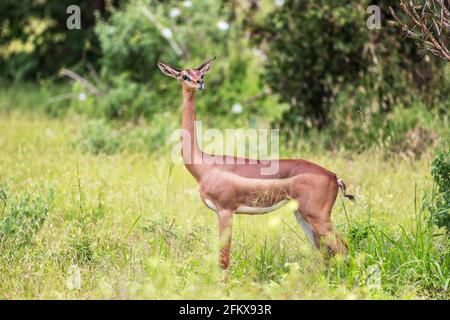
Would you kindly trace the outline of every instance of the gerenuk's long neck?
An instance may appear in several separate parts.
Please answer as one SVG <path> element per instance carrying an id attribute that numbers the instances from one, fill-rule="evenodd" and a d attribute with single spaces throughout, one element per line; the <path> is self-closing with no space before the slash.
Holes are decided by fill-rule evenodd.
<path id="1" fill-rule="evenodd" d="M 195 92 L 187 89 L 183 85 L 183 102 L 182 125 L 183 133 L 181 145 L 182 149 L 181 153 L 186 167 L 198 182 L 199 181 L 203 172 L 202 158 L 203 154 L 198 145 L 195 125 L 196 117 L 195 96 Z"/>

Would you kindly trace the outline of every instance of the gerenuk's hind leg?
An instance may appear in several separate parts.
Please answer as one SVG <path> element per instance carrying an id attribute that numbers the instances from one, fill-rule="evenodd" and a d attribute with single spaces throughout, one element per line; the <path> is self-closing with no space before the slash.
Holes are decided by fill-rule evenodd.
<path id="1" fill-rule="evenodd" d="M 319 176 L 315 175 L 313 179 L 299 176 L 298 180 L 293 183 L 289 192 L 298 203 L 298 210 L 295 214 L 298 221 L 305 231 L 308 237 L 314 244 L 316 248 L 325 248 L 329 254 L 333 254 L 340 253 L 345 255 L 349 253 L 345 242 L 334 229 L 331 222 L 331 213 L 339 190 L 339 186 L 335 176 Z"/>
<path id="2" fill-rule="evenodd" d="M 320 211 L 319 207 L 315 205 L 311 205 L 311 202 L 303 201 L 303 206 L 300 199 L 300 208 L 295 213 L 297 220 L 304 230 L 310 240 L 312 241 L 316 248 L 325 248 L 329 254 L 334 254 L 338 253 L 346 255 L 348 254 L 348 248 L 346 243 L 333 227 L 331 220 L 331 206 L 322 206 L 322 211 Z"/>
<path id="3" fill-rule="evenodd" d="M 338 253 L 344 255 L 348 255 L 348 248 L 346 242 L 340 236 L 334 228 L 330 220 L 325 222 L 310 222 L 316 238 L 319 243 L 319 246 L 322 246 L 326 248 L 328 253 L 334 254 Z"/>

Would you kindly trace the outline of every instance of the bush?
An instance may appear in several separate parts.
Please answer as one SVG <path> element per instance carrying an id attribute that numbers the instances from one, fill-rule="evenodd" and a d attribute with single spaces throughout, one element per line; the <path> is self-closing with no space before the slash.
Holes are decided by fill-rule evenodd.
<path id="1" fill-rule="evenodd" d="M 447 145 L 446 150 L 440 151 L 432 162 L 431 172 L 435 184 L 432 193 L 432 201 L 429 205 L 432 215 L 432 220 L 438 227 L 442 227 L 446 229 L 449 234 L 450 232 L 450 151 Z"/>
<path id="2" fill-rule="evenodd" d="M 0 186 L 0 207 L 1 211 L 0 228 L 0 244 L 8 243 L 20 246 L 29 244 L 34 236 L 42 227 L 47 218 L 53 199 L 53 190 L 50 191 L 47 199 L 27 193 L 20 194 L 14 197 L 8 191 L 5 186 Z"/>
<path id="3" fill-rule="evenodd" d="M 256 116 L 267 117 L 271 120 L 279 116 L 284 108 L 279 108 L 275 97 L 262 96 L 263 84 L 259 79 L 261 69 L 261 60 L 253 54 L 240 23 L 231 13 L 231 4 L 209 0 L 194 2 L 190 8 L 176 2 L 170 2 L 162 5 L 154 1 L 146 1 L 146 7 L 165 27 L 166 32 L 172 32 L 170 38 L 177 43 L 183 54 L 176 55 L 174 50 L 158 28 L 144 15 L 139 4 L 131 3 L 122 10 L 112 10 L 110 18 L 97 24 L 95 31 L 99 39 L 102 50 L 101 69 L 101 77 L 105 85 L 103 97 L 98 98 L 96 102 L 107 118 L 127 120 L 136 119 L 142 116 L 150 120 L 156 113 L 175 110 L 181 105 L 181 88 L 178 82 L 163 75 L 156 66 L 158 59 L 180 68 L 196 67 L 212 56 L 218 56 L 212 71 L 208 75 L 206 81 L 206 94 L 198 99 L 198 111 L 219 116 L 227 123 L 235 123 L 237 119 L 245 121 Z M 243 112 L 237 117 L 230 110 L 235 103 L 243 106 Z M 217 26 L 219 22 L 227 25 L 226 30 L 220 30 Z M 178 16 L 170 16 L 173 10 L 178 11 Z"/>
<path id="4" fill-rule="evenodd" d="M 153 97 L 149 90 L 143 85 L 128 80 L 124 77 L 117 77 L 112 79 L 112 87 L 108 90 L 107 94 L 99 99 L 100 113 L 108 119 L 113 119 L 136 120 L 140 116 L 149 117 L 157 111 L 154 108 L 156 104 L 152 101 Z"/>
<path id="5" fill-rule="evenodd" d="M 396 29 L 389 27 L 387 21 L 390 17 L 383 17 L 381 30 L 369 30 L 365 23 L 368 16 L 365 11 L 372 1 L 355 2 L 347 0 L 332 1 L 302 0 L 287 0 L 284 5 L 268 14 L 267 18 L 256 27 L 251 27 L 255 41 L 265 47 L 268 57 L 265 78 L 266 82 L 274 91 L 279 93 L 283 101 L 290 104 L 289 110 L 285 113 L 281 124 L 287 127 L 303 129 L 333 127 L 336 122 L 347 125 L 351 117 L 359 112 L 370 116 L 387 113 L 400 106 L 409 106 L 417 95 L 427 106 L 444 102 L 448 108 L 449 82 L 441 71 L 443 63 L 431 56 L 419 53 L 414 43 L 403 39 Z M 379 3 L 382 13 L 388 12 L 388 6 L 398 7 L 398 3 L 393 1 Z"/>
<path id="6" fill-rule="evenodd" d="M 161 113 L 154 116 L 150 122 L 129 123 L 125 124 L 118 122 L 108 122 L 104 119 L 96 119 L 88 121 L 81 129 L 74 141 L 75 145 L 79 146 L 82 151 L 94 154 L 104 154 L 111 155 L 119 151 L 138 152 L 153 152 L 157 150 L 160 152 L 165 148 L 170 147 L 169 140 L 173 131 L 178 127 L 178 119 L 167 113 Z"/>
<path id="7" fill-rule="evenodd" d="M 96 14 L 106 17 L 106 5 L 114 5 L 115 1 L 77 1 L 65 0 L 55 1 L 45 0 L 35 1 L 31 0 L 17 1 L 0 1 L 0 20 L 2 24 L 0 35 L 0 73 L 5 79 L 12 80 L 33 79 L 52 76 L 62 67 L 70 67 L 80 62 L 89 61 L 94 64 L 98 58 L 97 40 L 93 30 Z M 81 30 L 68 30 L 66 24 L 67 17 L 66 10 L 72 4 L 79 5 L 81 13 Z"/>
<path id="8" fill-rule="evenodd" d="M 391 111 L 387 113 L 379 112 L 372 113 L 362 108 L 355 108 L 356 112 L 352 112 L 346 108 L 354 103 L 353 99 L 344 94 L 339 94 L 338 98 L 331 113 L 334 122 L 323 130 L 323 143 L 326 148 L 335 150 L 342 149 L 362 151 L 373 146 L 382 147 L 385 151 L 400 154 L 404 154 L 415 157 L 419 157 L 430 148 L 434 147 L 438 139 L 438 135 L 443 130 L 435 125 L 441 121 L 444 125 L 447 120 L 438 119 L 441 117 L 437 109 L 427 111 L 427 107 L 420 101 L 415 101 L 409 108 L 399 104 Z"/>
<path id="9" fill-rule="evenodd" d="M 155 82 L 157 71 L 156 66 L 158 59 L 163 59 L 169 63 L 177 63 L 177 57 L 167 42 L 158 30 L 144 15 L 140 10 L 140 6 L 135 4 L 129 4 L 122 10 L 112 10 L 109 20 L 102 20 L 95 26 L 95 32 L 99 40 L 102 53 L 101 61 L 101 70 L 102 78 L 107 79 L 110 77 L 125 74 L 133 81 L 140 82 L 149 82 L 153 85 L 159 85 Z M 150 6 L 152 10 L 156 6 Z"/>
<path id="10" fill-rule="evenodd" d="M 105 153 L 106 154 L 112 154 L 116 152 L 120 144 L 120 138 L 117 132 L 114 131 L 111 126 L 107 124 L 104 120 L 91 120 L 85 124 L 81 130 L 77 143 L 80 147 L 82 151 L 89 152 L 95 154 Z"/>

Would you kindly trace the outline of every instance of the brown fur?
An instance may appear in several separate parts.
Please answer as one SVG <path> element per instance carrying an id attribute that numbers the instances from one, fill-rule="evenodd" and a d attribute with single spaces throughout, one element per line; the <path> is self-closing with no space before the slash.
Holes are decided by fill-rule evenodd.
<path id="1" fill-rule="evenodd" d="M 337 178 L 335 174 L 316 164 L 300 159 L 270 160 L 278 162 L 279 170 L 273 175 L 261 175 L 261 168 L 269 166 L 266 162 L 252 160 L 223 155 L 213 155 L 202 152 L 197 145 L 195 126 L 195 92 L 199 83 L 203 84 L 203 76 L 210 68 L 212 59 L 198 68 L 181 71 L 164 64 L 159 64 L 160 69 L 165 73 L 181 81 L 183 94 L 183 108 L 182 127 L 190 133 L 190 138 L 182 138 L 182 155 L 188 170 L 195 178 L 199 184 L 199 189 L 201 198 L 205 204 L 212 203 L 219 217 L 220 261 L 222 268 L 227 269 L 229 265 L 229 258 L 231 247 L 232 220 L 235 213 L 240 213 L 238 208 L 247 207 L 253 208 L 264 207 L 270 207 L 284 200 L 291 199 L 297 200 L 299 204 L 298 212 L 310 228 L 313 235 L 313 243 L 318 248 L 323 245 L 330 253 L 348 254 L 347 246 L 344 240 L 334 231 L 331 220 L 331 212 L 340 187 L 345 197 L 350 198 L 354 197 L 346 194 L 345 185 L 342 180 Z M 210 161 L 194 162 L 194 157 L 199 157 Z M 189 81 L 183 80 L 183 75 L 189 75 Z"/>

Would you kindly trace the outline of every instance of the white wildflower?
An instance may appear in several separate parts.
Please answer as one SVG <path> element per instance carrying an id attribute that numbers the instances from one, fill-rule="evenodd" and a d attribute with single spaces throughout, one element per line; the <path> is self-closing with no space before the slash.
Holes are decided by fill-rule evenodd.
<path id="1" fill-rule="evenodd" d="M 173 34 L 172 32 L 169 28 L 166 28 L 162 29 L 161 33 L 163 37 L 169 39 L 170 37 L 171 39 Z"/>
<path id="2" fill-rule="evenodd" d="M 175 18 L 179 16 L 181 14 L 181 10 L 177 7 L 171 9 L 169 14 L 171 18 Z"/>
<path id="3" fill-rule="evenodd" d="M 108 34 L 112 35 L 113 34 L 115 33 L 116 29 L 114 26 L 109 26 L 107 29 Z"/>
<path id="4" fill-rule="evenodd" d="M 229 29 L 229 25 L 226 21 L 220 20 L 217 24 L 217 28 L 222 31 L 227 31 Z"/>
<path id="5" fill-rule="evenodd" d="M 83 101 L 86 100 L 86 96 L 87 97 L 85 93 L 81 92 L 83 93 L 79 93 L 78 95 L 78 99 L 79 101 Z"/>
<path id="6" fill-rule="evenodd" d="M 235 103 L 232 105 L 231 112 L 235 114 L 240 114 L 243 110 L 243 109 L 242 105 L 238 103 Z"/>

